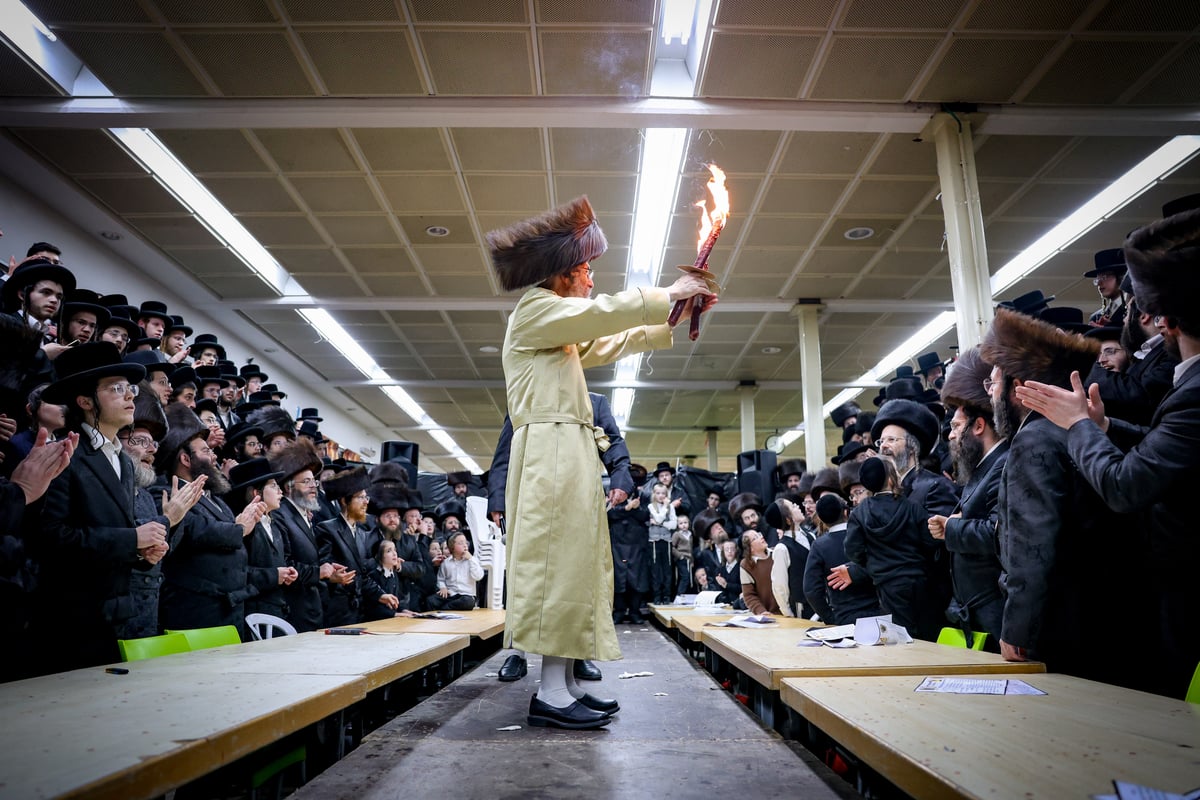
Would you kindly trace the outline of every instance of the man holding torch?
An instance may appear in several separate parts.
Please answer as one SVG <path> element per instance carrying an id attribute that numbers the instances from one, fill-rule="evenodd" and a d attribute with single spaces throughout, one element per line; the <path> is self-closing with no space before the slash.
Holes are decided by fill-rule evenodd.
<path id="1" fill-rule="evenodd" d="M 612 617 L 613 570 L 601 478 L 603 468 L 597 447 L 604 430 L 596 429 L 582 369 L 610 363 L 630 354 L 672 346 L 672 331 L 665 321 L 673 303 L 685 299 L 706 309 L 717 301 L 702 276 L 685 274 L 669 287 L 633 289 L 592 299 L 592 261 L 604 253 L 608 243 L 585 196 L 565 205 L 487 235 L 495 272 L 504 290 L 527 289 L 509 319 L 503 352 L 508 408 L 514 430 L 506 495 L 509 581 L 504 646 L 543 655 L 540 689 L 530 702 L 528 724 L 578 729 L 603 727 L 618 709 L 616 701 L 593 698 L 575 684 L 572 667 L 575 659 L 615 660 L 620 653 Z M 625 502 L 625 492 L 615 488 L 608 499 L 614 505 Z"/>

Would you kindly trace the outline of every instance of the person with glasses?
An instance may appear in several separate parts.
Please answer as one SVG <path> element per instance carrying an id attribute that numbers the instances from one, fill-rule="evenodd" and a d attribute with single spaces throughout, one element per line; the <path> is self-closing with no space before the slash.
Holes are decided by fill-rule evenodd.
<path id="1" fill-rule="evenodd" d="M 1126 301 L 1121 289 L 1122 280 L 1127 270 L 1123 249 L 1118 247 L 1102 250 L 1094 254 L 1094 269 L 1084 273 L 1084 277 L 1091 278 L 1103 302 L 1103 306 L 1091 315 L 1088 323 L 1095 327 L 1114 326 L 1120 327 L 1124 322 L 1126 314 Z"/>
<path id="2" fill-rule="evenodd" d="M 67 429 L 79 435 L 79 445 L 67 469 L 50 484 L 42 509 L 42 531 L 38 544 L 40 573 L 34 621 L 35 636 L 46 673 L 120 661 L 116 628 L 134 614 L 129 582 L 133 569 L 148 569 L 167 553 L 166 526 L 159 520 L 137 523 L 134 507 L 135 469 L 118 440 L 119 431 L 133 423 L 137 384 L 145 375 L 143 366 L 123 363 L 115 345 L 105 342 L 78 345 L 63 352 L 55 363 L 58 379 L 43 391 L 43 401 L 65 405 Z M 69 620 L 71 636 L 63 636 L 63 625 Z"/>
<path id="3" fill-rule="evenodd" d="M 321 562 L 343 564 L 350 579 L 343 582 L 331 582 L 324 608 L 324 625 L 329 628 L 357 623 L 365 617 L 362 608 L 363 582 L 371 568 L 361 556 L 358 538 L 369 536 L 367 518 L 369 478 L 366 468 L 359 467 L 341 472 L 323 483 L 324 494 L 339 510 L 338 517 L 318 523 L 315 529 Z"/>
<path id="4" fill-rule="evenodd" d="M 1132 285 L 1127 276 L 1126 285 L 1129 290 L 1128 309 L 1125 325 L 1120 328 L 1118 339 L 1112 342 L 1109 328 L 1099 328 L 1088 333 L 1088 337 L 1101 337 L 1101 357 L 1084 379 L 1084 387 L 1097 384 L 1108 415 L 1139 425 L 1148 425 L 1158 404 L 1173 386 L 1174 370 L 1180 360 L 1167 350 L 1161 330 L 1162 316 L 1146 314 L 1140 310 L 1136 296 L 1132 295 Z M 1104 348 L 1120 347 L 1125 355 L 1126 366 L 1119 370 L 1106 369 L 1105 363 L 1113 363 L 1104 356 Z"/>

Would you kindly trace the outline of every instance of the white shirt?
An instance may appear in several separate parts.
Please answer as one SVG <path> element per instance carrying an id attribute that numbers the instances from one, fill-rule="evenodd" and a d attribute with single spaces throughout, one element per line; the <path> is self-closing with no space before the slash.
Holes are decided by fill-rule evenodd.
<path id="1" fill-rule="evenodd" d="M 1176 366 L 1174 371 L 1173 384 L 1177 386 L 1180 381 L 1191 366 L 1197 362 L 1200 357 L 1200 353 L 1186 359 Z"/>
<path id="2" fill-rule="evenodd" d="M 272 543 L 274 543 L 272 528 L 269 514 L 265 514 L 260 520 L 268 539 Z"/>
<path id="3" fill-rule="evenodd" d="M 1163 339 L 1162 333 L 1155 335 L 1147 340 L 1142 345 L 1134 354 L 1134 358 L 1141 360 L 1145 358 L 1153 348 L 1157 346 Z"/>
<path id="4" fill-rule="evenodd" d="M 106 456 L 113 468 L 117 478 L 121 480 L 121 468 L 119 456 L 122 448 L 116 438 L 109 440 L 105 439 L 99 430 L 85 423 L 81 423 L 82 430 L 87 435 L 93 448 L 98 450 Z"/>

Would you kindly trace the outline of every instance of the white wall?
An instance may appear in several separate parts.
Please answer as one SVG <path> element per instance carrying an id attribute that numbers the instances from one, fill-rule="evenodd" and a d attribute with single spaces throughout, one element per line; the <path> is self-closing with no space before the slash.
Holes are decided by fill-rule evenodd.
<path id="1" fill-rule="evenodd" d="M 21 260 L 31 243 L 48 240 L 63 250 L 63 263 L 74 271 L 79 286 L 103 293 L 124 293 L 135 306 L 148 298 L 166 302 L 169 313 L 181 314 L 196 333 L 215 332 L 232 360 L 241 365 L 250 357 L 289 395 L 283 404 L 294 416 L 298 407 L 318 407 L 323 417 L 322 432 L 345 447 L 360 451 L 364 446 L 378 449 L 381 438 L 392 438 L 375 418 L 360 412 L 358 417 L 343 410 L 358 405 L 337 390 L 314 380 L 301 361 L 283 352 L 262 354 L 257 330 L 232 311 L 202 313 L 183 298 L 203 298 L 206 306 L 219 302 L 208 289 L 143 241 L 87 196 L 79 193 L 68 181 L 19 150 L 12 142 L 0 136 L 0 253 L 6 266 L 11 254 Z M 111 244 L 97 234 L 102 230 L 121 232 L 122 240 Z"/>

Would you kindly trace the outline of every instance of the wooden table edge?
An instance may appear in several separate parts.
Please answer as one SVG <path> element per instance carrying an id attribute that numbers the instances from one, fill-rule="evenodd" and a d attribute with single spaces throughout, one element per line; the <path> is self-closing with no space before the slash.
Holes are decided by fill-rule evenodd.
<path id="1" fill-rule="evenodd" d="M 464 633 L 454 634 L 418 634 L 414 632 L 406 635 L 429 635 L 435 637 L 438 643 L 435 647 L 409 656 L 386 667 L 378 669 L 364 676 L 369 690 L 377 689 L 426 667 L 442 659 L 467 648 L 470 643 L 470 636 Z"/>

